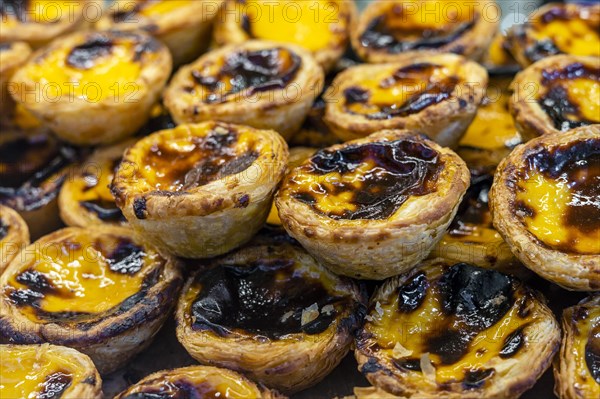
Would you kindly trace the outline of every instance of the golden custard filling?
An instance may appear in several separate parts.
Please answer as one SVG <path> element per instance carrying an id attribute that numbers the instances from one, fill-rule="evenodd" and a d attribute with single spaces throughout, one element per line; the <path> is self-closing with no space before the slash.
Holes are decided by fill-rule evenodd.
<path id="1" fill-rule="evenodd" d="M 546 56 L 564 53 L 585 56 L 600 56 L 600 7 L 587 7 L 579 4 L 565 5 L 557 4 L 541 15 L 536 15 L 534 19 L 526 25 L 527 32 L 534 44 L 526 49 L 526 55 L 533 60 L 538 60 Z"/>
<path id="2" fill-rule="evenodd" d="M 32 253 L 17 271 L 10 275 L 4 288 L 3 295 L 28 318 L 35 322 L 48 322 L 78 320 L 84 320 L 106 312 L 120 312 L 120 305 L 128 306 L 127 301 L 132 301 L 156 282 L 156 270 L 165 261 L 158 253 L 141 247 L 126 237 L 110 234 L 95 235 L 88 232 L 77 232 L 57 242 L 36 246 Z"/>
<path id="3" fill-rule="evenodd" d="M 137 22 L 136 16 L 141 16 L 151 18 L 155 17 L 159 20 L 165 15 L 167 15 L 175 11 L 188 6 L 199 0 L 132 0 L 130 1 L 122 1 L 114 5 L 114 10 L 112 13 L 112 18 L 115 23 L 128 23 Z"/>
<path id="4" fill-rule="evenodd" d="M 74 98 L 94 102 L 109 100 L 120 102 L 135 100 L 141 89 L 139 80 L 144 64 L 157 56 L 158 43 L 154 39 L 132 33 L 110 31 L 106 32 L 93 32 L 80 36 L 76 42 L 68 45 L 50 47 L 51 50 L 46 52 L 29 62 L 24 68 L 27 77 L 44 88 L 44 95 L 51 99 Z"/>
<path id="5" fill-rule="evenodd" d="M 129 150 L 127 158 L 138 160 L 136 165 L 132 165 L 131 180 L 136 183 L 135 191 L 139 193 L 156 192 L 185 192 L 193 190 L 229 176 L 244 172 L 253 164 L 262 152 L 270 151 L 269 144 L 258 139 L 253 129 L 240 126 L 234 127 L 217 123 L 207 123 L 196 125 L 182 125 L 170 130 L 164 130 L 142 140 Z M 127 161 L 121 165 L 123 175 L 129 175 L 128 166 Z"/>
<path id="6" fill-rule="evenodd" d="M 50 24 L 67 21 L 72 22 L 78 18 L 85 4 L 85 0 L 28 0 L 24 1 L 16 0 L 3 0 L 0 6 L 0 25 L 3 29 L 14 28 L 23 23 Z"/>
<path id="7" fill-rule="evenodd" d="M 114 197 L 110 190 L 115 171 L 118 166 L 121 159 L 106 159 L 89 164 L 84 167 L 81 174 L 69 181 L 68 185 L 70 193 L 78 203 L 80 207 L 87 212 L 91 212 L 99 219 L 104 222 L 115 223 L 120 223 L 126 221 L 121 211 L 116 205 Z"/>
<path id="8" fill-rule="evenodd" d="M 574 63 L 560 69 L 548 68 L 542 71 L 541 86 L 537 96 L 537 102 L 557 130 L 564 131 L 587 125 L 600 123 L 600 75 L 600 69 L 587 66 L 581 63 Z"/>
<path id="9" fill-rule="evenodd" d="M 533 309 L 533 295 L 512 278 L 492 270 L 481 269 L 464 263 L 459 263 L 452 266 L 441 262 L 419 271 L 405 283 L 372 305 L 363 332 L 371 338 L 359 338 L 356 346 L 360 349 L 364 339 L 369 339 L 372 351 L 390 367 L 393 373 L 400 373 L 410 379 L 427 379 L 441 385 L 459 383 L 467 390 L 485 386 L 494 375 L 501 372 L 502 363 L 497 363 L 498 358 L 506 360 L 508 368 L 511 360 L 528 344 L 529 337 L 525 335 L 525 329 L 546 316 Z M 489 366 L 494 361 L 496 368 Z"/>
<path id="10" fill-rule="evenodd" d="M 343 101 L 340 107 L 347 113 L 363 116 L 368 119 L 376 120 L 389 119 L 397 117 L 406 117 L 419 112 L 430 106 L 452 99 L 454 89 L 463 79 L 458 71 L 459 65 L 441 65 L 425 62 L 420 62 L 398 68 L 390 67 L 366 77 L 343 90 Z"/>
<path id="11" fill-rule="evenodd" d="M 215 267 L 203 273 L 198 274 L 183 299 L 187 306 L 186 311 L 193 330 L 212 334 L 220 337 L 241 336 L 259 336 L 274 340 L 289 339 L 316 340 L 318 335 L 328 330 L 340 315 L 346 314 L 355 304 L 347 285 L 338 278 L 312 262 L 307 262 L 293 256 L 297 249 L 290 247 L 289 254 L 282 248 L 265 247 L 261 254 L 224 260 Z"/>
<path id="12" fill-rule="evenodd" d="M 0 367 L 0 397 L 5 398 L 59 398 L 69 394 L 73 387 L 82 381 L 81 363 L 73 359 L 67 354 L 55 349 L 50 349 L 45 345 L 40 346 L 36 345 L 30 346 L 0 346 L 0 355 L 2 361 Z"/>
<path id="13" fill-rule="evenodd" d="M 349 24 L 349 15 L 344 15 L 341 8 L 345 8 L 344 1 L 336 0 L 316 0 L 294 1 L 286 0 L 274 2 L 263 0 L 236 0 L 234 6 L 236 13 L 236 21 L 240 22 L 242 29 L 252 38 L 275 41 L 283 41 L 301 46 L 313 52 L 328 48 L 341 46 L 344 42 Z"/>
<path id="14" fill-rule="evenodd" d="M 426 144 L 416 140 L 402 139 L 401 140 L 349 145 L 336 150 L 321 150 L 293 171 L 283 194 L 309 206 L 316 212 L 329 218 L 339 220 L 375 219 L 380 220 L 389 218 L 403 206 L 407 206 L 417 198 L 436 192 L 438 176 L 444 168 L 444 164 L 439 153 Z"/>
<path id="15" fill-rule="evenodd" d="M 184 87 L 182 96 L 190 101 L 199 97 L 205 103 L 212 104 L 238 100 L 247 97 L 260 97 L 265 92 L 286 88 L 290 82 L 294 80 L 302 64 L 301 59 L 298 55 L 287 49 L 281 47 L 255 50 L 238 50 L 216 60 L 207 61 L 192 70 L 189 80 L 190 87 Z"/>
<path id="16" fill-rule="evenodd" d="M 587 304 L 576 306 L 571 315 L 571 322 L 574 329 L 573 334 L 574 341 L 571 349 L 573 353 L 567 353 L 567 356 L 573 356 L 575 362 L 577 380 L 581 385 L 586 394 L 600 396 L 600 308 L 597 303 Z"/>
<path id="17" fill-rule="evenodd" d="M 492 151 L 498 149 L 512 148 L 521 142 L 521 138 L 514 124 L 514 121 L 509 111 L 509 102 L 511 94 L 508 89 L 508 81 L 498 79 L 491 82 L 486 91 L 486 95 L 478 109 L 475 117 L 469 126 L 465 134 L 461 139 L 459 146 Z"/>
<path id="18" fill-rule="evenodd" d="M 560 251 L 585 255 L 600 254 L 600 139 L 587 139 L 549 149 L 539 148 L 525 159 L 525 167 L 511 183 L 515 189 L 514 208 L 517 215 L 530 233 L 546 246 Z"/>
<path id="19" fill-rule="evenodd" d="M 480 14 L 474 7 L 475 3 L 463 2 L 421 0 L 408 2 L 396 1 L 390 1 L 380 8 L 379 14 L 371 20 L 360 37 L 360 44 L 363 48 L 395 54 L 415 50 L 434 50 L 450 44 L 461 38 L 470 31 L 480 18 Z"/>
<path id="20" fill-rule="evenodd" d="M 166 375 L 162 375 L 155 378 L 147 379 L 126 391 L 118 399 L 133 399 L 141 397 L 154 397 L 185 398 L 220 399 L 255 399 L 263 397 L 257 386 L 244 378 L 228 370 L 205 367 L 190 367 L 182 369 L 176 369 Z"/>

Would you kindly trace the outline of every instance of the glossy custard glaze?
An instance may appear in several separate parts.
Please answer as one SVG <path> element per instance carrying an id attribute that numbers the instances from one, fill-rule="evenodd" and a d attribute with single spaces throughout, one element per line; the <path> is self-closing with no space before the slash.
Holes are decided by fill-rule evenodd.
<path id="1" fill-rule="evenodd" d="M 385 12 L 371 20 L 360 37 L 360 43 L 362 47 L 394 54 L 398 54 L 406 51 L 417 50 L 432 50 L 445 46 L 455 41 L 471 30 L 479 18 L 479 14 L 467 10 L 456 2 L 453 8 L 448 7 L 448 15 L 440 21 L 440 10 L 431 12 L 431 9 L 435 6 L 434 2 L 417 2 L 417 4 L 407 4 L 397 1 L 391 2 Z"/>
<path id="2" fill-rule="evenodd" d="M 15 135 L 4 141 L 0 141 L 0 203 L 24 211 L 35 209 L 43 206 L 55 198 L 66 177 L 64 170 L 68 165 L 75 161 L 77 157 L 75 151 L 71 148 L 63 146 L 50 136 L 43 134 L 37 135 Z"/>
<path id="3" fill-rule="evenodd" d="M 268 257 L 239 265 L 221 265 L 197 276 L 194 285 L 200 289 L 191 306 L 191 312 L 194 320 L 192 327 L 197 330 L 209 330 L 221 336 L 226 336 L 232 333 L 248 333 L 274 339 L 279 339 L 291 334 L 318 334 L 328 329 L 340 311 L 348 304 L 349 299 L 329 291 L 325 274 L 316 268 L 297 264 L 294 259 Z"/>
<path id="4" fill-rule="evenodd" d="M 86 99 L 92 102 L 108 99 L 117 101 L 132 100 L 140 89 L 138 81 L 143 67 L 142 63 L 151 60 L 158 55 L 159 43 L 153 38 L 133 33 L 109 31 L 83 34 L 71 45 L 53 46 L 29 62 L 24 68 L 28 78 L 37 83 L 47 85 L 45 95 L 52 99 L 63 98 L 65 93 L 76 98 Z"/>
<path id="5" fill-rule="evenodd" d="M 437 177 L 443 168 L 438 152 L 422 142 L 405 139 L 389 142 L 378 142 L 356 145 L 350 145 L 334 151 L 325 149 L 318 152 L 308 161 L 297 169 L 290 182 L 293 198 L 308 205 L 317 212 L 333 219 L 386 219 L 392 215 L 412 196 L 422 196 L 435 191 Z"/>
<path id="6" fill-rule="evenodd" d="M 0 346 L 0 353 L 2 360 L 2 366 L 0 370 L 0 398 L 49 398 L 58 399 L 64 397 L 70 393 L 71 387 L 82 382 L 83 372 L 80 362 L 73 359 L 68 354 L 60 352 L 57 348 L 50 349 L 46 344 L 41 346 L 35 345 L 20 346 Z"/>
<path id="7" fill-rule="evenodd" d="M 248 168 L 258 157 L 258 153 L 255 149 L 252 134 L 248 132 L 239 132 L 218 127 L 201 136 L 189 135 L 178 137 L 174 140 L 160 141 L 151 146 L 145 155 L 143 161 L 144 168 L 140 172 L 145 176 L 147 181 L 157 190 L 176 192 L 185 191 L 202 186 L 219 179 L 242 172 Z"/>
<path id="8" fill-rule="evenodd" d="M 577 127 L 600 123 L 600 77 L 600 70 L 585 66 L 579 63 L 574 63 L 560 70 L 545 69 L 542 73 L 542 83 L 544 92 L 538 100 L 539 105 L 546 113 L 551 120 L 555 128 L 561 131 L 572 129 Z"/>
<path id="9" fill-rule="evenodd" d="M 301 60 L 299 56 L 285 48 L 274 48 L 250 51 L 237 51 L 225 57 L 217 67 L 215 63 L 207 63 L 191 72 L 193 81 L 199 86 L 198 90 L 206 103 L 220 103 L 228 101 L 233 94 L 239 93 L 244 96 L 251 96 L 257 93 L 285 88 L 295 77 L 301 66 Z"/>
<path id="10" fill-rule="evenodd" d="M 389 366 L 391 372 L 409 379 L 419 379 L 431 371 L 427 366 L 433 366 L 433 378 L 439 386 L 460 383 L 463 389 L 474 389 L 484 387 L 500 371 L 486 365 L 494 359 L 509 359 L 518 354 L 528 342 L 523 330 L 529 325 L 535 323 L 540 315 L 531 310 L 533 295 L 512 278 L 492 270 L 481 269 L 464 263 L 453 264 L 439 262 L 417 272 L 411 278 L 391 292 L 386 298 L 377 297 L 378 301 L 372 304 L 366 324 L 357 341 L 357 348 L 369 352 L 381 352 L 376 356 Z M 366 363 L 363 367 L 363 374 L 377 370 Z"/>
<path id="11" fill-rule="evenodd" d="M 157 282 L 164 260 L 158 253 L 144 249 L 125 237 L 107 234 L 93 235 L 77 232 L 49 245 L 38 245 L 33 252 L 35 256 L 29 256 L 19 269 L 10 276 L 2 294 L 27 317 L 33 321 L 46 323 L 55 322 L 85 321 L 105 312 L 115 313 L 126 311 L 142 299 L 146 291 Z"/>
<path id="12" fill-rule="evenodd" d="M 370 77 L 353 86 L 347 88 L 343 91 L 345 112 L 362 115 L 369 119 L 377 120 L 398 117 L 405 117 L 419 112 L 432 105 L 437 104 L 450 98 L 459 80 L 447 67 L 428 63 L 418 63 L 402 67 L 396 70 Z"/>
<path id="13" fill-rule="evenodd" d="M 600 254 L 600 139 L 586 139 L 577 142 L 549 149 L 541 148 L 535 149 L 526 158 L 526 169 L 517 173 L 518 178 L 508 183 L 515 187 L 516 193 L 514 205 L 517 214 L 530 232 L 538 239 L 549 247 L 565 252 L 584 254 Z"/>
<path id="14" fill-rule="evenodd" d="M 151 376 L 129 389 L 124 393 L 117 397 L 117 399 L 254 399 L 261 398 L 262 394 L 256 386 L 243 377 L 228 370 L 198 366 L 172 370 L 158 377 Z"/>
<path id="15" fill-rule="evenodd" d="M 343 42 L 343 37 L 339 38 L 335 33 L 344 32 L 348 24 L 348 16 L 341 13 L 342 1 L 320 0 L 293 2 L 288 0 L 275 2 L 260 0 L 236 0 L 242 18 L 237 19 L 247 34 L 252 38 L 277 41 L 283 40 L 303 47 L 313 51 L 321 50 L 330 46 L 340 46 Z"/>
<path id="16" fill-rule="evenodd" d="M 554 55 L 562 53 L 587 56 L 600 56 L 600 7 L 588 7 L 578 4 L 565 5 L 557 4 L 543 13 L 536 13 L 532 21 L 526 24 L 520 35 L 529 35 L 531 44 L 525 48 L 525 56 L 533 62 Z"/>

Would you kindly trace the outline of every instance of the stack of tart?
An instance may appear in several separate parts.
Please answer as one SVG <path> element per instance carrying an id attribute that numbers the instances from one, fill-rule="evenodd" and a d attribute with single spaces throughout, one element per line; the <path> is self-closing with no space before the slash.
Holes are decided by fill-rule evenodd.
<path id="1" fill-rule="evenodd" d="M 264 1 L 260 0 L 118 0 L 104 7 L 95 1 L 1 0 L 0 9 L 0 397 L 61 398 L 282 398 L 302 392 L 309 397 L 324 397 L 322 380 L 342 377 L 328 397 L 348 395 L 354 386 L 354 398 L 523 398 L 553 364 L 556 394 L 562 399 L 595 399 L 600 393 L 600 11 L 599 5 L 548 4 L 508 31 L 500 31 L 500 9 L 494 1 L 464 2 L 419 0 L 371 2 L 360 14 L 353 0 Z M 358 370 L 370 385 L 350 374 L 348 367 Z"/>

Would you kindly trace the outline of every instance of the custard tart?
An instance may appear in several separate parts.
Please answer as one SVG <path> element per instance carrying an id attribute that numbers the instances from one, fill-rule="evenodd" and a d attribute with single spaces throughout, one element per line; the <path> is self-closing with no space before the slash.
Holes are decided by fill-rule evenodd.
<path id="1" fill-rule="evenodd" d="M 57 37 L 80 28 L 86 24 L 85 18 L 89 12 L 90 17 L 102 12 L 101 5 L 95 3 L 95 0 L 3 0 L 0 4 L 0 43 L 18 41 L 24 41 L 34 48 L 42 47 Z"/>
<path id="2" fill-rule="evenodd" d="M 517 260 L 499 233 L 494 229 L 488 203 L 488 196 L 493 180 L 493 175 L 488 175 L 471 176 L 471 184 L 459 207 L 457 214 L 451 223 L 446 233 L 431 252 L 430 258 L 441 257 L 456 262 L 463 262 L 523 278 L 529 277 L 530 272 Z"/>
<path id="3" fill-rule="evenodd" d="M 310 108 L 313 101 L 322 90 L 324 79 L 323 71 L 308 52 L 295 45 L 262 41 L 249 41 L 242 44 L 226 46 L 206 54 L 193 63 L 179 69 L 171 81 L 164 95 L 166 105 L 177 124 L 212 120 L 216 120 L 247 125 L 261 129 L 274 129 L 287 140 L 299 129 Z"/>
<path id="4" fill-rule="evenodd" d="M 60 190 L 69 173 L 70 167 L 78 158 L 77 152 L 72 148 L 64 145 L 47 133 L 35 131 L 30 132 L 21 130 L 9 129 L 0 134 L 0 204 L 13 208 L 23 217 L 29 226 L 31 236 L 35 239 L 60 227 L 61 223 L 58 213 L 57 199 Z"/>
<path id="5" fill-rule="evenodd" d="M 11 95 L 39 118 L 62 139 L 77 145 L 91 145 L 115 142 L 133 134 L 148 120 L 152 107 L 157 101 L 171 71 L 171 57 L 167 48 L 155 39 L 141 32 L 106 31 L 102 32 L 78 32 L 59 38 L 46 47 L 35 52 L 28 62 L 13 75 Z"/>
<path id="6" fill-rule="evenodd" d="M 161 371 L 151 374 L 115 397 L 115 399 L 172 398 L 191 399 L 196 398 L 200 399 L 207 398 L 240 399 L 283 399 L 284 397 L 276 392 L 256 384 L 240 374 L 227 369 L 207 366 L 191 366 L 182 368 Z"/>
<path id="7" fill-rule="evenodd" d="M 102 399 L 101 379 L 94 365 L 89 357 L 71 348 L 46 344 L 39 345 L 0 345 L 0 357 L 2 361 L 0 365 L 0 397 L 8 399 L 15 398 L 64 399 Z"/>
<path id="8" fill-rule="evenodd" d="M 325 94 L 326 108 L 324 121 L 342 141 L 363 137 L 383 129 L 402 128 L 419 131 L 444 146 L 451 146 L 456 144 L 476 114 L 477 108 L 484 96 L 488 78 L 486 70 L 478 64 L 455 54 L 421 54 L 401 62 L 375 65 L 361 65 L 349 68 L 337 76 Z"/>
<path id="9" fill-rule="evenodd" d="M 410 273 L 389 279 L 376 292 L 371 300 L 365 324 L 357 334 L 355 355 L 359 365 L 359 369 L 372 384 L 389 393 L 403 397 L 469 399 L 501 398 L 506 399 L 517 398 L 525 391 L 530 388 L 549 366 L 560 344 L 560 329 L 552 313 L 541 297 L 514 278 L 492 270 L 479 268 L 465 263 L 437 259 L 425 262 Z"/>
<path id="10" fill-rule="evenodd" d="M 15 104 L 9 92 L 11 88 L 10 87 L 9 82 L 12 76 L 18 68 L 26 62 L 31 52 L 30 47 L 24 42 L 16 42 L 12 43 L 0 43 L 0 113 L 4 119 L 12 116 Z"/>
<path id="11" fill-rule="evenodd" d="M 509 108 L 509 102 L 511 95 L 509 88 L 510 78 L 496 76 L 491 78 L 484 97 L 472 122 L 459 142 L 456 152 L 467 164 L 472 174 L 478 175 L 493 174 L 497 166 L 516 146 L 522 142 L 522 138 L 516 127 Z"/>
<path id="12" fill-rule="evenodd" d="M 466 165 L 455 153 L 417 134 L 399 130 L 382 131 L 365 138 L 322 149 L 286 176 L 276 197 L 276 203 L 282 223 L 289 234 L 297 240 L 315 257 L 335 273 L 351 277 L 380 280 L 407 271 L 425 258 L 442 236 L 456 213 L 460 202 L 468 187 L 470 178 Z"/>
<path id="13" fill-rule="evenodd" d="M 88 159 L 78 166 L 64 184 L 61 189 L 58 201 L 61 218 L 66 225 L 84 227 L 101 224 L 120 225 L 126 225 L 127 221 L 122 212 L 117 206 L 110 188 L 116 169 L 121 161 L 125 150 L 136 142 L 133 138 L 111 146 L 98 148 Z"/>
<path id="14" fill-rule="evenodd" d="M 316 384 L 333 370 L 348 352 L 355 332 L 364 316 L 364 292 L 351 280 L 336 276 L 323 267 L 300 246 L 285 242 L 259 238 L 256 242 L 210 262 L 190 277 L 179 300 L 176 316 L 178 338 L 190 355 L 203 364 L 225 367 L 244 373 L 253 379 L 285 393 L 293 393 Z"/>
<path id="15" fill-rule="evenodd" d="M 72 347 L 90 356 L 101 374 L 106 374 L 117 369 L 150 344 L 151 340 L 168 316 L 181 286 L 182 280 L 178 263 L 137 239 L 129 229 L 112 226 L 94 226 L 93 229 L 65 228 L 44 237 L 24 249 L 20 257 L 11 263 L 0 278 L 0 304 L 3 310 L 0 316 L 0 334 L 13 343 L 30 344 L 45 342 Z"/>
<path id="16" fill-rule="evenodd" d="M 596 295 L 586 299 L 577 305 L 564 310 L 562 321 L 564 336 L 559 354 L 554 364 L 555 392 L 561 399 L 586 399 L 600 397 L 600 296 Z"/>
<path id="17" fill-rule="evenodd" d="M 571 290 L 596 291 L 600 290 L 600 193 L 600 125 L 576 128 L 569 132 L 542 136 L 516 148 L 498 167 L 490 194 L 490 206 L 495 226 L 518 258 L 529 268 L 544 278 Z"/>
<path id="18" fill-rule="evenodd" d="M 0 275 L 8 265 L 19 253 L 23 249 L 30 243 L 29 229 L 26 223 L 17 212 L 10 208 L 0 205 Z"/>
<path id="19" fill-rule="evenodd" d="M 541 60 L 530 66 L 518 74 L 511 85 L 513 91 L 510 106 L 517 128 L 525 139 L 529 139 L 548 133 L 563 132 L 577 127 L 600 123 L 600 57 L 586 57 L 566 55 L 558 55 Z"/>
<path id="20" fill-rule="evenodd" d="M 350 40 L 350 33 L 357 16 L 357 10 L 354 1 L 342 0 L 307 0 L 299 1 L 283 0 L 279 1 L 257 0 L 226 0 L 218 18 L 218 22 L 215 27 L 215 40 L 219 45 L 232 44 L 239 44 L 252 39 L 267 40 L 287 43 L 303 47 L 310 52 L 325 71 L 331 70 L 344 53 Z"/>
<path id="21" fill-rule="evenodd" d="M 223 0 L 117 0 L 110 5 L 107 11 L 96 24 L 96 29 L 141 30 L 146 32 L 158 39 L 168 47 L 173 58 L 173 62 L 176 66 L 193 61 L 207 48 L 211 37 L 213 22 Z"/>
<path id="22" fill-rule="evenodd" d="M 364 60 L 373 63 L 404 61 L 410 60 L 423 51 L 460 54 L 472 59 L 480 59 L 487 49 L 497 29 L 500 18 L 500 10 L 494 1 L 486 0 L 470 2 L 419 0 L 406 1 L 400 0 L 372 1 L 362 13 L 358 21 L 357 28 L 351 34 L 352 49 Z"/>
<path id="23" fill-rule="evenodd" d="M 274 192 L 286 169 L 288 154 L 287 145 L 280 135 L 273 131 L 216 122 L 206 122 L 201 124 L 181 125 L 173 129 L 160 131 L 142 139 L 127 150 L 113 180 L 112 191 L 117 204 L 132 227 L 147 240 L 170 253 L 187 258 L 200 258 L 216 256 L 227 252 L 249 240 L 263 225 L 268 215 Z"/>
<path id="24" fill-rule="evenodd" d="M 520 25 L 514 25 L 508 32 L 508 48 L 519 63 L 524 67 L 553 55 L 568 54 L 579 56 L 600 56 L 600 4 L 588 4 L 574 3 L 568 4 L 552 3 L 544 6 L 533 12 L 525 23 Z"/>

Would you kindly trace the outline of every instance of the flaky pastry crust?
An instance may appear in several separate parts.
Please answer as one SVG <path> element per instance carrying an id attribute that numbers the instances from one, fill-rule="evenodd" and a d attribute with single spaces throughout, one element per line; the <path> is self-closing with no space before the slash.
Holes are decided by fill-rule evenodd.
<path id="1" fill-rule="evenodd" d="M 155 39 L 141 32 L 106 31 L 102 32 L 84 31 L 64 36 L 54 41 L 48 46 L 36 51 L 25 65 L 15 73 L 11 81 L 13 98 L 40 119 L 61 139 L 76 145 L 92 145 L 113 143 L 133 134 L 148 120 L 152 106 L 156 103 L 171 72 L 171 57 L 167 48 Z"/>
<path id="2" fill-rule="evenodd" d="M 288 155 L 287 145 L 281 136 L 274 131 L 253 129 L 249 127 L 218 122 L 207 122 L 194 125 L 181 125 L 173 129 L 160 131 L 144 138 L 127 150 L 113 181 L 112 191 L 119 207 L 133 228 L 147 240 L 177 256 L 192 258 L 212 257 L 226 252 L 248 241 L 265 222 L 273 195 L 278 183 L 285 172 Z M 188 148 L 195 148 L 203 157 L 196 154 Z M 163 182 L 162 176 L 167 176 Z"/>
<path id="3" fill-rule="evenodd" d="M 445 6 L 444 2 L 435 2 L 418 0 L 409 2 L 403 1 L 379 1 L 371 2 L 360 15 L 356 29 L 351 34 L 352 47 L 361 58 L 369 63 L 398 62 L 409 61 L 423 51 L 433 51 L 441 53 L 455 53 L 476 60 L 481 58 L 489 46 L 500 22 L 500 10 L 494 1 L 485 0 L 462 5 L 458 3 L 448 3 L 452 6 Z"/>
<path id="4" fill-rule="evenodd" d="M 362 290 L 351 280 L 338 277 L 325 269 L 297 244 L 260 237 L 256 241 L 228 255 L 216 259 L 208 264 L 212 269 L 197 272 L 189 279 L 179 300 L 176 316 L 178 338 L 190 355 L 203 364 L 225 367 L 244 373 L 253 379 L 288 394 L 310 387 L 326 377 L 348 353 L 353 335 L 362 320 L 365 299 Z M 236 298 L 233 302 L 227 298 Z"/>
<path id="5" fill-rule="evenodd" d="M 42 238 L 26 248 L 8 267 L 0 278 L 0 301 L 3 311 L 0 317 L 0 333 L 12 343 L 29 344 L 49 343 L 72 347 L 90 356 L 101 374 L 107 374 L 126 364 L 132 357 L 147 347 L 168 316 L 174 304 L 172 300 L 178 294 L 182 281 L 178 260 L 159 253 L 135 237 L 130 229 L 112 226 L 96 226 L 90 230 L 78 228 L 64 228 Z M 56 303 L 65 293 L 63 279 L 69 279 L 68 268 L 81 267 L 92 275 L 102 275 L 107 285 L 91 286 L 93 279 L 83 278 L 72 283 L 71 299 Z M 45 266 L 41 262 L 50 262 L 63 273 L 59 275 L 43 271 Z M 117 240 L 111 253 L 102 247 L 104 240 Z M 116 292 L 108 295 L 106 290 L 115 291 L 114 284 L 121 284 Z M 115 302 L 113 307 L 102 309 L 107 306 L 103 301 Z M 79 301 L 89 301 L 87 305 L 75 301 L 75 290 Z M 117 278 L 126 279 L 118 283 L 113 282 Z M 65 306 L 81 310 L 66 310 Z M 65 265 L 65 259 L 72 261 Z"/>
<path id="6" fill-rule="evenodd" d="M 326 108 L 324 120 L 334 134 L 344 141 L 360 138 L 383 129 L 407 129 L 422 132 L 442 146 L 455 146 L 475 116 L 477 109 L 485 94 L 488 78 L 486 70 L 478 64 L 455 54 L 420 54 L 396 63 L 372 65 L 361 65 L 349 68 L 337 75 L 329 89 L 325 94 Z M 370 111 L 355 111 L 352 107 L 358 104 L 377 108 Z M 405 93 L 401 98 L 396 91 L 401 91 Z M 381 98 L 374 102 L 374 96 Z"/>
<path id="7" fill-rule="evenodd" d="M 460 399 L 517 398 L 534 384 L 549 366 L 560 344 L 560 327 L 541 296 L 523 285 L 517 280 L 497 272 L 439 258 L 424 262 L 412 272 L 389 279 L 375 293 L 370 302 L 370 309 L 364 326 L 357 334 L 355 354 L 360 370 L 371 383 L 381 390 L 403 398 L 431 398 Z"/>
<path id="8" fill-rule="evenodd" d="M 544 278 L 571 290 L 595 291 L 600 289 L 600 251 L 598 221 L 594 216 L 597 209 L 593 202 L 579 214 L 574 212 L 568 200 L 573 195 L 581 196 L 582 205 L 575 202 L 574 207 L 583 206 L 591 190 L 591 196 L 598 178 L 597 160 L 600 137 L 600 124 L 575 129 L 568 132 L 541 136 L 517 147 L 498 167 L 490 194 L 490 203 L 494 224 L 517 258 L 526 266 Z M 581 180 L 579 172 L 589 174 L 589 178 Z M 555 165 L 552 172 L 546 165 Z M 543 227 L 548 223 L 552 224 L 552 228 Z M 577 162 L 582 169 L 577 173 Z M 583 188 L 578 188 L 577 183 L 583 184 Z M 570 149 L 570 155 L 565 155 Z"/>
<path id="9" fill-rule="evenodd" d="M 600 73 L 600 58 L 569 55 L 558 55 L 542 59 L 518 73 L 511 85 L 512 96 L 510 102 L 510 110 L 512 114 L 517 128 L 526 141 L 540 135 L 563 132 L 581 126 L 600 123 L 600 107 L 594 93 L 598 92 Z"/>
<path id="10" fill-rule="evenodd" d="M 450 149 L 442 147 L 420 135 L 404 130 L 386 130 L 361 139 L 333 146 L 319 152 L 287 175 L 276 197 L 276 203 L 282 223 L 288 233 L 300 242 L 312 255 L 337 274 L 358 278 L 383 279 L 407 271 L 427 256 L 433 247 L 440 239 L 456 213 L 459 204 L 469 184 L 469 172 L 463 161 Z M 325 158 L 334 157 L 327 169 L 354 167 L 360 176 L 363 172 L 357 165 L 362 161 L 369 165 L 369 147 L 382 147 L 381 151 L 374 148 L 373 162 L 382 164 L 381 170 L 386 170 L 385 161 L 392 164 L 393 155 L 383 155 L 386 146 L 397 146 L 398 154 L 402 154 L 401 146 L 407 146 L 418 150 L 408 157 L 436 159 L 437 165 L 429 172 L 424 172 L 428 166 L 411 166 L 426 174 L 421 182 L 408 181 L 401 186 L 426 190 L 418 195 L 405 194 L 383 207 L 368 205 L 371 194 L 377 196 L 377 191 L 371 191 L 378 183 L 376 170 L 368 174 L 377 178 L 372 182 L 368 181 L 361 187 L 362 176 L 352 181 L 339 200 L 328 200 L 334 191 L 323 194 L 318 186 L 339 179 L 335 174 L 310 183 L 313 174 L 308 172 L 308 168 L 318 171 L 319 167 L 314 162 L 317 156 Z M 331 207 L 336 212 L 337 206 L 355 206 L 343 196 L 362 196 L 366 196 L 365 209 L 372 209 L 376 216 L 354 216 L 350 208 L 340 215 L 329 216 L 326 211 L 313 208 L 313 204 Z M 365 159 L 351 155 L 348 161 L 341 154 L 345 151 L 352 152 L 361 147 L 365 148 Z M 391 179 L 402 179 L 402 174 L 394 176 L 394 170 L 390 169 Z M 394 197 L 393 192 L 390 198 L 382 198 L 382 204 Z M 336 153 L 340 155 L 341 161 L 336 165 Z M 401 169 L 402 158 L 396 166 Z M 301 183 L 307 176 L 309 183 Z M 305 196 L 314 197 L 315 203 L 311 200 Z M 365 166 L 367 173 L 372 166 Z"/>
<path id="11" fill-rule="evenodd" d="M 30 241 L 29 230 L 27 224 L 17 212 L 8 207 L 0 205 L 0 276 L 8 265 L 18 254 L 22 249 L 29 245 Z"/>
<path id="12" fill-rule="evenodd" d="M 298 46 L 287 44 L 255 40 L 251 40 L 238 45 L 229 45 L 207 53 L 194 62 L 179 69 L 171 81 L 165 92 L 165 104 L 178 124 L 192 123 L 214 120 L 251 126 L 260 129 L 271 129 L 277 131 L 287 140 L 299 129 L 313 102 L 323 88 L 324 76 L 321 68 L 307 51 Z M 253 60 L 248 59 L 240 64 L 240 59 L 252 53 L 265 64 L 257 68 L 259 72 L 249 70 L 248 64 L 253 64 Z M 271 70 L 274 66 L 287 67 L 284 76 L 279 76 Z M 220 74 L 224 74 L 223 81 L 218 84 Z M 230 82 L 242 82 L 237 86 L 231 86 Z M 255 80 L 264 80 L 263 82 L 256 84 Z M 285 62 L 281 59 L 285 54 L 286 58 Z M 273 55 L 266 54 L 273 51 Z M 278 60 L 271 59 L 278 56 Z M 251 75 L 258 75 L 257 79 Z"/>

